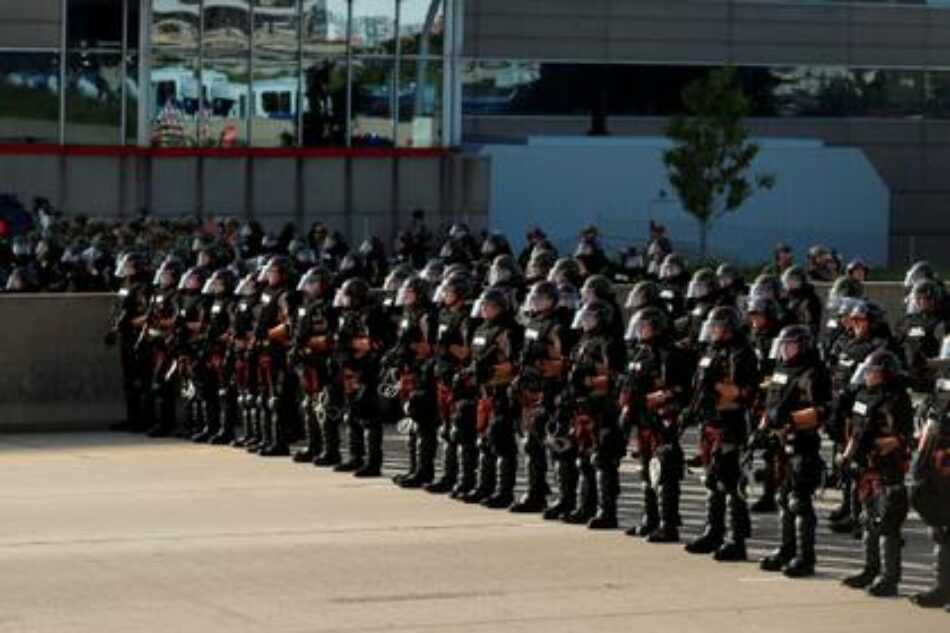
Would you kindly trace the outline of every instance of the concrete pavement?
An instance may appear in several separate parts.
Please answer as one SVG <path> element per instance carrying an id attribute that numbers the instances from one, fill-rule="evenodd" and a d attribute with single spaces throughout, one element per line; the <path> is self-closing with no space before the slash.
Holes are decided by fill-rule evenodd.
<path id="1" fill-rule="evenodd" d="M 838 578 L 859 568 L 858 543 L 820 529 L 820 576 L 798 582 L 762 573 L 753 563 L 728 565 L 686 555 L 680 546 L 649 545 L 617 531 L 603 533 L 465 505 L 421 492 L 399 490 L 386 479 L 364 481 L 280 459 L 256 458 L 235 450 L 120 434 L 0 436 L 0 631 L 22 633 L 204 631 L 299 633 L 325 631 L 670 631 L 683 632 L 804 631 L 943 631 L 950 625 L 950 614 L 920 611 L 903 599 L 877 600 L 839 586 Z M 920 523 L 909 523 L 905 591 L 923 587 L 931 577 L 928 545 Z M 692 477 L 685 492 L 686 537 L 696 534 L 701 523 L 701 489 Z M 635 474 L 625 466 L 622 521 L 629 526 L 638 512 Z M 774 517 L 756 517 L 755 555 L 774 545 Z M 387 472 L 399 466 L 398 437 L 387 438 Z"/>

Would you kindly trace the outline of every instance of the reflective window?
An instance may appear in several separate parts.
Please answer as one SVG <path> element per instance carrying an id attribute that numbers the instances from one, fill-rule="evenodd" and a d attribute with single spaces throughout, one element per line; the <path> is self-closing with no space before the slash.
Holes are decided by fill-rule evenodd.
<path id="1" fill-rule="evenodd" d="M 0 52 L 0 142 L 19 142 L 56 143 L 58 136 L 59 106 L 59 55 L 55 53 L 12 53 Z"/>
<path id="2" fill-rule="evenodd" d="M 346 117 L 347 81 L 346 60 L 342 58 L 322 58 L 306 60 L 304 64 L 304 90 L 302 126 L 302 144 L 307 147 L 342 146 L 346 144 Z"/>
<path id="3" fill-rule="evenodd" d="M 297 121 L 300 98 L 300 68 L 295 58 L 256 58 L 254 64 L 252 90 L 253 99 L 252 142 L 254 146 L 272 146 L 291 147 L 297 144 Z"/>
<path id="4" fill-rule="evenodd" d="M 203 0 L 203 44 L 206 51 L 236 53 L 247 50 L 249 43 L 250 15 L 250 0 Z"/>
<path id="5" fill-rule="evenodd" d="M 323 55 L 346 54 L 348 4 L 347 0 L 303 0 L 302 10 L 303 20 L 302 28 L 305 53 Z"/>
<path id="6" fill-rule="evenodd" d="M 298 32 L 298 0 L 254 0 L 254 49 L 261 51 L 276 52 L 287 55 L 297 54 L 299 41 Z"/>
<path id="7" fill-rule="evenodd" d="M 155 146 L 171 147 L 194 146 L 196 138 L 196 128 L 195 124 L 200 102 L 200 91 L 198 86 L 197 57 L 157 53 L 153 57 L 150 74 L 150 100 L 149 111 L 151 119 L 151 144 Z"/>
<path id="8" fill-rule="evenodd" d="M 165 46 L 190 48 L 198 46 L 200 26 L 200 7 L 199 0 L 153 0 L 151 41 L 153 45 L 161 47 Z"/>
<path id="9" fill-rule="evenodd" d="M 401 83 L 399 95 L 398 145 L 406 147 L 431 147 L 441 144 L 442 106 L 443 66 L 441 60 L 429 59 L 420 59 L 411 61 L 403 60 L 400 69 Z"/>
<path id="10" fill-rule="evenodd" d="M 121 144 L 120 130 L 122 101 L 121 86 L 123 73 L 120 54 L 116 53 L 96 53 L 76 52 L 67 54 L 65 138 L 66 144 L 91 145 L 112 145 Z"/>
<path id="11" fill-rule="evenodd" d="M 247 145 L 247 122 L 249 114 L 249 97 L 248 64 L 246 58 L 209 58 L 205 57 L 201 76 L 203 100 L 203 105 L 198 114 L 198 143 L 204 147 L 233 147 Z"/>
<path id="12" fill-rule="evenodd" d="M 68 0 L 67 8 L 68 12 L 67 27 L 67 45 L 71 48 L 120 48 L 122 41 L 123 0 Z"/>
<path id="13" fill-rule="evenodd" d="M 125 133 L 126 143 L 130 145 L 136 144 L 138 140 L 139 108 L 139 104 L 141 96 L 139 82 L 139 56 L 133 53 L 128 56 L 126 64 L 126 70 L 127 74 L 125 79 L 126 87 L 126 120 Z"/>
<path id="14" fill-rule="evenodd" d="M 352 9 L 351 44 L 355 53 L 360 54 L 380 54 L 393 53 L 395 49 L 394 40 L 395 32 L 396 0 L 353 0 Z"/>
<path id="15" fill-rule="evenodd" d="M 403 55 L 441 55 L 443 46 L 445 23 L 444 0 L 400 0 L 400 26 L 401 50 Z"/>
<path id="16" fill-rule="evenodd" d="M 354 146 L 391 146 L 393 142 L 393 90 L 395 67 L 394 61 L 390 59 L 366 59 L 354 61 L 352 72 L 353 76 L 352 97 L 353 101 L 351 127 L 351 141 Z"/>

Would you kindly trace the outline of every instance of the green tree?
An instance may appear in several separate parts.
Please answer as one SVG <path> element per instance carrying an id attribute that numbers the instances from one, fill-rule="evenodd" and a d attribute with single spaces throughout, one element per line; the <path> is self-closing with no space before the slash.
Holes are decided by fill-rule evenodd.
<path id="1" fill-rule="evenodd" d="M 701 258 L 706 259 L 708 233 L 716 221 L 740 208 L 756 191 L 773 187 L 776 179 L 770 174 L 749 174 L 750 167 L 759 151 L 759 146 L 749 140 L 744 122 L 751 105 L 736 81 L 734 68 L 712 70 L 707 77 L 688 84 L 683 91 L 684 114 L 674 116 L 665 130 L 674 147 L 664 151 L 663 158 L 670 183 L 677 193 L 684 208 L 698 222 Z"/>

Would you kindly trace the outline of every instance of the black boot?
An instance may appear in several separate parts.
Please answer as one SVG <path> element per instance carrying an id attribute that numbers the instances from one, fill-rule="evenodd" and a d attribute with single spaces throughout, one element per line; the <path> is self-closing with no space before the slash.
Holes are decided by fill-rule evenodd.
<path id="1" fill-rule="evenodd" d="M 782 509 L 779 517 L 781 542 L 779 547 L 760 561 L 760 570 L 771 572 L 779 572 L 796 556 L 796 521 L 795 516 L 788 508 L 787 501 L 783 500 Z"/>
<path id="2" fill-rule="evenodd" d="M 842 582 L 847 587 L 858 589 L 863 589 L 869 587 L 880 572 L 880 539 L 876 530 L 869 529 L 864 531 L 864 567 L 860 573 L 844 578 Z"/>
<path id="3" fill-rule="evenodd" d="M 762 495 L 750 507 L 750 511 L 757 514 L 764 513 L 772 513 L 778 510 L 778 506 L 776 500 L 775 461 L 776 457 L 772 450 L 767 450 L 763 455 L 765 466 L 762 479 L 763 489 Z"/>
<path id="4" fill-rule="evenodd" d="M 379 477 L 381 473 L 383 457 L 382 452 L 382 444 L 383 436 L 382 427 L 376 423 L 364 429 L 367 454 L 366 463 L 354 472 L 354 476 L 360 478 L 372 478 Z"/>
<path id="5" fill-rule="evenodd" d="M 670 481 L 662 482 L 658 490 L 660 521 L 660 526 L 648 535 L 647 540 L 652 543 L 666 543 L 679 542 L 679 533 L 678 528 L 680 523 L 679 508 L 680 486 L 679 480 L 671 477 Z"/>
<path id="6" fill-rule="evenodd" d="M 898 534 L 882 535 L 881 541 L 882 559 L 882 572 L 867 589 L 869 595 L 876 597 L 893 597 L 898 595 L 898 586 L 901 579 L 902 563 L 901 559 L 902 551 L 902 537 Z"/>
<path id="7" fill-rule="evenodd" d="M 486 507 L 494 509 L 507 509 L 514 503 L 514 489 L 516 481 L 517 469 L 517 453 L 499 457 L 497 463 L 497 481 L 495 493 L 490 497 L 482 502 Z"/>
<path id="8" fill-rule="evenodd" d="M 458 446 L 454 443 L 448 440 L 444 440 L 442 444 L 443 448 L 442 469 L 442 473 L 439 479 L 425 486 L 425 491 L 435 494 L 444 494 L 452 491 L 458 480 L 459 463 L 458 450 Z"/>
<path id="9" fill-rule="evenodd" d="M 658 496 L 656 489 L 648 483 L 644 481 L 643 488 L 643 511 L 639 525 L 632 527 L 626 531 L 627 535 L 634 536 L 647 537 L 658 528 L 660 522 Z"/>
<path id="10" fill-rule="evenodd" d="M 527 484 L 527 489 L 524 495 L 510 507 L 510 511 L 516 513 L 539 513 L 545 510 L 548 491 L 546 479 L 547 467 L 543 447 L 540 452 L 536 451 L 528 454 L 526 458 Z"/>
<path id="11" fill-rule="evenodd" d="M 418 435 L 414 430 L 408 434 L 406 445 L 407 445 L 408 467 L 406 472 L 395 475 L 392 479 L 396 485 L 402 486 L 404 480 L 409 480 L 417 470 L 419 440 Z"/>
<path id="12" fill-rule="evenodd" d="M 795 519 L 796 545 L 797 550 L 796 556 L 789 561 L 782 571 L 785 576 L 791 578 L 800 578 L 814 575 L 816 558 L 815 553 L 815 533 L 817 521 L 813 509 L 809 506 Z"/>
<path id="13" fill-rule="evenodd" d="M 574 510 L 561 518 L 565 522 L 571 524 L 585 524 L 593 518 L 597 509 L 597 486 L 596 475 L 589 459 L 581 458 L 579 466 L 579 493 L 578 502 Z"/>
<path id="14" fill-rule="evenodd" d="M 427 430 L 419 435 L 417 451 L 417 460 L 415 468 L 411 473 L 409 477 L 400 482 L 400 485 L 405 488 L 420 488 L 429 484 L 434 479 L 435 465 L 435 460 L 437 449 L 437 440 L 434 430 Z"/>
<path id="15" fill-rule="evenodd" d="M 597 514 L 588 523 L 588 529 L 603 530 L 616 529 L 618 525 L 617 514 L 617 501 L 619 494 L 619 476 L 616 467 L 609 466 L 597 469 L 598 484 L 597 482 L 598 502 Z"/>
<path id="16" fill-rule="evenodd" d="M 347 421 L 347 427 L 348 449 L 348 459 L 338 464 L 334 468 L 334 472 L 356 472 L 363 468 L 366 449 L 363 429 L 359 424 L 354 421 Z"/>
<path id="17" fill-rule="evenodd" d="M 708 491 L 707 496 L 706 506 L 707 512 L 707 519 L 703 534 L 699 537 L 685 546 L 685 552 L 696 554 L 710 554 L 716 551 L 722 546 L 725 528 L 725 495 L 718 491 Z"/>
<path id="18" fill-rule="evenodd" d="M 726 541 L 714 554 L 715 560 L 725 562 L 745 561 L 747 557 L 745 543 L 751 532 L 751 520 L 746 502 L 735 492 L 728 496 L 730 521 L 730 540 Z"/>
<path id="19" fill-rule="evenodd" d="M 852 495 L 851 493 L 853 484 L 852 477 L 848 476 L 841 479 L 841 486 L 842 496 L 841 503 L 830 513 L 828 518 L 830 524 L 838 523 L 852 516 L 852 510 L 851 505 Z"/>
<path id="20" fill-rule="evenodd" d="M 322 453 L 322 438 L 316 417 L 313 413 L 311 400 L 309 397 L 304 399 L 301 408 L 304 424 L 303 428 L 306 445 L 303 449 L 296 452 L 293 457 L 293 461 L 299 463 L 312 463 Z"/>
<path id="21" fill-rule="evenodd" d="M 460 471 L 458 479 L 450 494 L 451 498 L 456 499 L 462 499 L 475 488 L 478 459 L 478 452 L 475 446 L 470 444 L 462 444 L 458 446 L 459 466 Z"/>
<path id="22" fill-rule="evenodd" d="M 340 451 L 340 420 L 336 418 L 325 417 L 320 424 L 319 430 L 322 440 L 322 451 L 319 456 L 314 459 L 314 466 L 331 467 L 338 465 L 342 459 Z"/>
<path id="23" fill-rule="evenodd" d="M 578 480 L 578 473 L 575 460 L 570 457 L 561 457 L 556 460 L 557 472 L 558 498 L 556 502 L 545 509 L 543 515 L 544 520 L 555 520 L 560 519 L 574 511 L 576 504 L 576 499 Z"/>
<path id="24" fill-rule="evenodd" d="M 935 550 L 936 585 L 928 591 L 917 594 L 910 599 L 918 606 L 925 608 L 938 608 L 946 605 L 950 606 L 950 528 L 934 528 L 935 540 L 939 539 L 944 542 L 938 541 Z M 937 532 L 942 530 L 942 534 Z"/>
<path id="25" fill-rule="evenodd" d="M 496 458 L 487 447 L 480 447 L 478 453 L 478 461 L 477 484 L 473 489 L 461 497 L 464 502 L 471 504 L 479 503 L 491 497 L 494 493 L 496 482 Z"/>

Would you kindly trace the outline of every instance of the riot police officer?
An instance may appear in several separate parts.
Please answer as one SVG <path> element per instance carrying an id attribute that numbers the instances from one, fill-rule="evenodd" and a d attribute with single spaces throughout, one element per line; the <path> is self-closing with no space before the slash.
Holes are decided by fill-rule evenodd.
<path id="1" fill-rule="evenodd" d="M 851 411 L 852 423 L 843 457 L 846 467 L 856 470 L 856 481 L 862 513 L 864 552 L 864 567 L 860 573 L 845 578 L 843 583 L 850 588 L 866 588 L 869 594 L 876 597 L 895 596 L 901 579 L 901 529 L 908 512 L 908 496 L 904 481 L 913 430 L 913 414 L 910 401 L 900 375 L 900 362 L 895 354 L 887 350 L 878 350 L 869 355 L 855 376 L 858 387 Z"/>
<path id="2" fill-rule="evenodd" d="M 924 279 L 915 283 L 906 300 L 905 315 L 895 327 L 895 336 L 903 354 L 903 362 L 908 371 L 910 389 L 920 394 L 928 394 L 933 390 L 934 374 L 927 361 L 937 357 L 946 329 L 945 321 L 940 312 L 940 289 L 933 280 Z"/>
<path id="3" fill-rule="evenodd" d="M 817 336 L 821 327 L 822 303 L 813 285 L 809 282 L 808 277 L 804 270 L 797 266 L 792 266 L 783 273 L 781 279 L 783 287 L 785 300 L 785 307 L 789 322 L 806 326 Z"/>
<path id="4" fill-rule="evenodd" d="M 415 274 L 404 282 L 397 296 L 396 305 L 403 313 L 398 327 L 395 346 L 382 358 L 383 371 L 392 379 L 391 387 L 401 410 L 405 416 L 409 462 L 408 472 L 396 476 L 393 482 L 404 488 L 418 488 L 431 483 L 435 474 L 435 460 L 438 444 L 438 430 L 435 381 L 430 360 L 434 352 L 438 331 L 437 315 L 429 296 L 430 292 L 427 282 Z"/>
<path id="5" fill-rule="evenodd" d="M 321 416 L 326 423 L 326 410 L 321 408 L 321 394 L 330 383 L 332 338 L 336 323 L 331 294 L 332 274 L 325 266 L 319 265 L 311 268 L 302 276 L 297 286 L 301 301 L 293 327 L 293 343 L 290 354 L 290 360 L 299 381 L 302 398 L 300 404 L 306 442 L 305 447 L 294 454 L 293 461 L 300 463 L 314 463 L 324 452 L 324 430 L 321 424 Z M 330 455 L 323 465 L 335 465 L 339 460 L 338 450 Z"/>
<path id="6" fill-rule="evenodd" d="M 206 408 L 204 429 L 191 439 L 216 445 L 231 443 L 233 437 L 234 423 L 237 417 L 237 407 L 236 394 L 233 383 L 229 379 L 230 372 L 227 335 L 231 326 L 233 295 L 236 279 L 234 272 L 228 268 L 220 268 L 210 276 L 202 291 L 202 295 L 210 302 L 204 331 L 200 340 L 198 357 L 200 370 L 202 374 L 201 384 Z"/>
<path id="7" fill-rule="evenodd" d="M 118 430 L 140 431 L 145 429 L 146 420 L 144 419 L 143 400 L 147 382 L 147 372 L 135 348 L 137 339 L 149 304 L 149 292 L 145 259 L 138 253 L 128 253 L 118 259 L 115 274 L 122 282 L 122 287 L 118 291 L 105 341 L 109 345 L 119 344 L 123 389 L 125 404 L 125 419 L 111 428 Z"/>
<path id="8" fill-rule="evenodd" d="M 242 427 L 241 435 L 233 440 L 231 445 L 236 448 L 245 448 L 260 444 L 261 437 L 259 411 L 257 407 L 258 390 L 257 351 L 253 341 L 254 327 L 260 308 L 258 300 L 259 289 L 258 272 L 252 270 L 237 285 L 234 292 L 235 305 L 229 331 L 230 347 L 228 351 L 230 358 L 229 363 L 237 399 L 238 414 Z"/>
<path id="9" fill-rule="evenodd" d="M 739 489 L 741 484 L 740 451 L 746 440 L 746 415 L 757 387 L 757 366 L 754 352 L 743 334 L 740 316 L 736 308 L 718 307 L 711 311 L 699 339 L 708 344 L 698 363 L 693 382 L 693 397 L 686 410 L 687 423 L 697 419 L 701 424 L 701 459 L 706 472 L 704 482 L 707 490 L 705 530 L 701 536 L 685 546 L 687 552 L 701 554 L 714 553 L 715 560 L 724 561 L 746 560 L 746 539 L 750 536 L 751 528 L 748 507 Z M 727 506 L 729 517 L 729 539 L 725 538 Z"/>
<path id="10" fill-rule="evenodd" d="M 757 437 L 774 439 L 779 448 L 773 465 L 779 472 L 777 479 L 781 479 L 780 504 L 780 547 L 760 562 L 760 567 L 766 571 L 782 571 L 788 578 L 814 575 L 816 514 L 813 505 L 813 495 L 820 483 L 824 467 L 820 454 L 820 428 L 831 394 L 830 378 L 815 349 L 811 330 L 805 325 L 786 326 L 775 340 L 772 355 L 776 364 L 769 380 Z"/>
<path id="11" fill-rule="evenodd" d="M 921 434 L 919 451 L 913 470 L 913 485 L 911 495 L 911 504 L 931 530 L 931 536 L 934 543 L 936 581 L 933 588 L 910 597 L 914 603 L 925 608 L 935 608 L 946 606 L 950 611 L 950 382 L 947 378 L 950 358 L 950 337 L 944 337 L 939 357 L 940 373 L 933 396 L 926 409 L 924 417 L 926 423 Z"/>
<path id="12" fill-rule="evenodd" d="M 665 303 L 666 309 L 674 323 L 685 314 L 685 294 L 690 277 L 683 257 L 677 253 L 670 253 L 665 258 L 659 270 L 658 279 L 661 300 Z"/>
<path id="13" fill-rule="evenodd" d="M 696 351 L 699 341 L 699 336 L 708 314 L 716 305 L 719 288 L 717 278 L 713 270 L 706 268 L 699 268 L 693 275 L 687 288 L 686 295 L 686 315 L 674 322 L 674 325 L 680 346 L 687 350 Z"/>
<path id="14" fill-rule="evenodd" d="M 383 434 L 378 399 L 379 356 L 389 343 L 385 318 L 372 302 L 368 284 L 361 278 L 348 279 L 338 290 L 334 298 L 334 308 L 338 310 L 338 323 L 334 344 L 334 362 L 337 384 L 328 388 L 326 427 L 331 427 L 337 419 L 337 412 L 341 411 L 348 435 L 348 459 L 333 467 L 336 472 L 351 472 L 357 477 L 377 477 L 381 474 Z M 336 431 L 332 431 L 325 448 L 325 452 L 335 450 Z"/>
<path id="15" fill-rule="evenodd" d="M 456 497 L 467 494 L 474 487 L 477 461 L 474 403 L 459 386 L 455 378 L 467 364 L 470 356 L 471 327 L 469 298 L 472 292 L 472 280 L 467 272 L 459 271 L 448 276 L 437 290 L 435 299 L 440 305 L 438 316 L 438 329 L 435 354 L 435 373 L 439 419 L 441 423 L 442 471 L 439 479 L 426 487 L 426 491 L 440 494 L 450 492 Z"/>
<path id="16" fill-rule="evenodd" d="M 629 529 L 626 534 L 646 537 L 651 542 L 676 542 L 679 538 L 679 511 L 680 483 L 685 471 L 677 416 L 690 379 L 690 366 L 683 352 L 671 339 L 667 316 L 660 307 L 653 306 L 642 309 L 632 316 L 625 336 L 628 347 L 627 364 L 620 395 L 621 423 L 626 436 L 636 429 L 643 482 L 643 517 L 640 524 Z"/>
<path id="17" fill-rule="evenodd" d="M 565 370 L 566 337 L 557 316 L 557 308 L 560 297 L 557 287 L 552 282 L 542 281 L 531 287 L 523 309 L 526 319 L 518 376 L 511 395 L 520 419 L 520 434 L 523 439 L 527 476 L 527 489 L 523 497 L 509 509 L 513 512 L 526 513 L 541 512 L 545 509 L 547 492 L 547 462 L 545 436 L 556 398 L 562 387 Z"/>
<path id="18" fill-rule="evenodd" d="M 477 402 L 476 409 L 476 431 L 478 435 L 479 461 L 476 487 L 461 498 L 468 503 L 480 503 L 492 508 L 507 508 L 513 503 L 517 466 L 517 449 L 513 419 L 511 415 L 508 388 L 515 375 L 514 363 L 520 348 L 521 336 L 513 316 L 508 293 L 493 287 L 484 291 L 473 307 L 473 316 L 483 319 L 472 335 L 470 363 L 462 375 Z"/>
<path id="19" fill-rule="evenodd" d="M 569 387 L 562 395 L 559 405 L 558 422 L 569 421 L 571 429 L 570 434 L 576 447 L 576 466 L 579 476 L 579 498 L 576 507 L 562 516 L 565 523 L 585 524 L 592 529 L 612 529 L 617 527 L 617 499 L 619 495 L 619 464 L 624 452 L 625 444 L 618 417 L 616 379 L 624 369 L 625 351 L 622 340 L 611 334 L 612 323 L 620 319 L 607 302 L 597 299 L 586 301 L 577 312 L 574 326 L 581 334 L 571 353 L 568 381 Z M 563 437 L 563 431 L 555 434 Z"/>
<path id="20" fill-rule="evenodd" d="M 773 372 L 775 360 L 772 356 L 772 346 L 782 327 L 779 318 L 779 306 L 775 300 L 762 297 L 755 297 L 750 302 L 747 313 L 751 343 L 757 359 L 758 378 L 757 382 L 761 385 L 765 384 Z M 773 443 L 767 443 L 762 453 L 764 464 L 762 472 L 762 495 L 749 507 L 752 513 L 768 513 L 778 510 L 775 497 L 780 482 L 777 479 L 778 456 Z M 763 408 L 764 392 L 759 391 L 753 411 L 758 412 Z"/>

